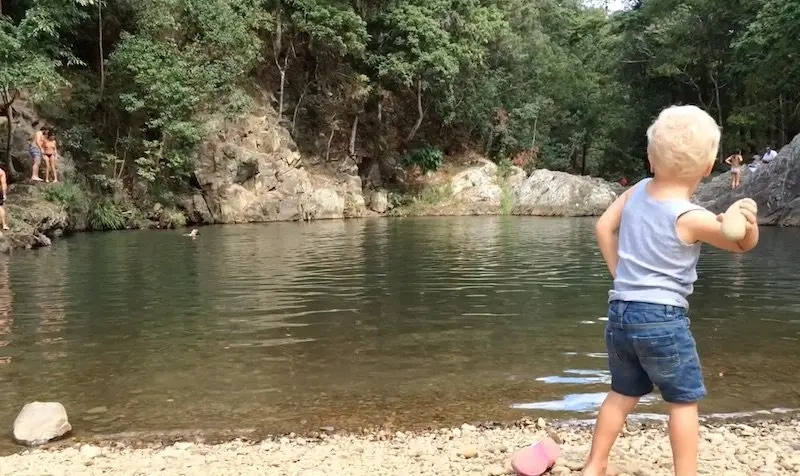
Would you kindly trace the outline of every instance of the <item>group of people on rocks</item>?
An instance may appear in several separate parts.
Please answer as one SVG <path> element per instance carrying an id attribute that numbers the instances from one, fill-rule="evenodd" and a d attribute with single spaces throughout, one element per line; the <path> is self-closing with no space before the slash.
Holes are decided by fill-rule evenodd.
<path id="1" fill-rule="evenodd" d="M 731 166 L 731 188 L 734 189 L 741 185 L 741 176 L 745 161 L 740 151 L 735 154 L 731 155 L 725 159 L 725 163 Z M 763 156 L 755 155 L 750 163 L 746 167 L 752 172 L 756 171 L 762 164 L 767 164 L 773 161 L 777 154 L 777 152 L 769 145 L 765 150 Z"/>
<path id="2" fill-rule="evenodd" d="M 40 128 L 38 122 L 33 123 L 35 131 L 31 140 L 28 151 L 33 162 L 31 178 L 32 182 L 58 182 L 58 162 L 59 156 L 57 143 L 54 131 L 49 125 L 42 125 Z M 7 212 L 6 214 L 5 205 L 8 191 L 7 180 L 7 176 L 4 170 L 0 169 L 0 223 L 2 226 L 2 230 L 9 230 Z M 42 159 L 45 163 L 45 177 L 43 180 L 39 175 Z"/>
<path id="3" fill-rule="evenodd" d="M 31 142 L 29 146 L 29 153 L 32 160 L 33 160 L 31 180 L 35 182 L 41 182 L 42 178 L 39 176 L 39 172 L 42 159 L 44 159 L 45 165 L 45 182 L 50 182 L 51 173 L 52 171 L 52 182 L 58 182 L 58 151 L 57 144 L 54 132 L 51 127 L 45 125 L 35 131 Z M 38 127 L 38 123 L 34 123 L 34 127 Z"/>

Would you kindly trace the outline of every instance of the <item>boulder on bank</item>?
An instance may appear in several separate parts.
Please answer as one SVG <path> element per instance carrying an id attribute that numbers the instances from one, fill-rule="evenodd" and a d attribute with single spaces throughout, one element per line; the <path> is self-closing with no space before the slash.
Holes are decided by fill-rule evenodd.
<path id="1" fill-rule="evenodd" d="M 513 214 L 518 215 L 547 216 L 596 216 L 602 214 L 605 210 L 616 199 L 617 194 L 609 183 L 601 179 L 541 169 L 533 172 L 521 185 L 517 190 L 516 202 L 513 209 Z"/>
<path id="2" fill-rule="evenodd" d="M 372 210 L 378 213 L 385 213 L 389 209 L 388 192 L 385 190 L 375 190 L 370 194 L 369 207 Z"/>
<path id="3" fill-rule="evenodd" d="M 723 173 L 700 186 L 694 198 L 695 202 L 716 213 L 724 212 L 734 201 L 747 197 L 754 199 L 759 207 L 758 220 L 761 225 L 800 226 L 800 135 L 797 135 L 791 142 L 780 150 L 776 158 L 768 164 L 763 164 L 754 172 L 744 169 L 741 186 L 734 190 L 730 189 L 731 180 L 730 172 Z"/>
<path id="4" fill-rule="evenodd" d="M 466 207 L 471 207 L 474 214 L 490 214 L 499 211 L 503 192 L 498 179 L 498 166 L 491 161 L 485 160 L 481 165 L 470 167 L 454 175 L 450 181 L 450 186 L 454 202 Z"/>
<path id="5" fill-rule="evenodd" d="M 211 119 L 208 124 L 211 133 L 200 148 L 195 176 L 204 195 L 204 205 L 194 200 L 183 208 L 199 218 L 204 218 L 205 211 L 194 212 L 205 207 L 215 223 L 239 223 L 361 217 L 367 212 L 357 167 L 351 158 L 335 165 L 325 163 L 307 164 L 301 156 L 288 131 L 279 123 L 277 115 L 267 100 L 262 100 L 247 114 L 234 120 L 219 118 Z"/>
<path id="6" fill-rule="evenodd" d="M 33 402 L 25 405 L 15 419 L 13 427 L 13 435 L 15 440 L 21 443 L 29 445 L 40 445 L 61 437 L 73 429 L 68 421 L 66 410 L 63 405 L 57 402 Z"/>

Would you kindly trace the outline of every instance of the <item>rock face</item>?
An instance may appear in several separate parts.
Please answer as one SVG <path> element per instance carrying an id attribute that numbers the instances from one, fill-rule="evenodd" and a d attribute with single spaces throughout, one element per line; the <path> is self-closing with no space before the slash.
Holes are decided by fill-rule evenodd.
<path id="1" fill-rule="evenodd" d="M 14 180 L 26 180 L 30 178 L 33 163 L 29 155 L 29 146 L 35 130 L 33 124 L 38 118 L 31 102 L 25 96 L 14 103 L 15 114 L 12 128 L 11 145 L 10 149 L 12 161 L 17 175 L 13 176 Z M 58 168 L 59 178 L 63 181 L 68 181 L 74 177 L 75 167 L 71 158 L 68 154 L 60 157 Z M 0 118 L 0 135 L 3 139 L 4 146 L 7 132 L 7 120 L 4 116 Z M 41 174 L 44 179 L 44 162 L 41 166 Z M 4 165 L 4 170 L 8 171 Z"/>
<path id="2" fill-rule="evenodd" d="M 204 195 L 203 203 L 196 199 L 183 204 L 186 212 L 190 211 L 199 219 L 207 212 L 216 223 L 238 223 L 342 218 L 364 216 L 366 209 L 361 182 L 356 165 L 349 159 L 337 168 L 323 164 L 312 165 L 302 158 L 287 130 L 278 123 L 275 113 L 269 105 L 260 105 L 249 114 L 235 120 L 215 119 L 208 124 L 211 134 L 201 147 L 195 174 Z"/>
<path id="3" fill-rule="evenodd" d="M 497 165 L 487 160 L 482 165 L 471 167 L 454 175 L 450 181 L 450 188 L 452 192 L 452 201 L 457 205 L 475 215 L 499 213 L 503 192 L 498 175 L 498 169 Z"/>
<path id="4" fill-rule="evenodd" d="M 14 422 L 13 435 L 15 440 L 28 445 L 39 445 L 60 437 L 71 431 L 72 427 L 68 421 L 66 410 L 62 404 L 57 402 L 33 402 L 25 405 L 20 412 Z"/>
<path id="5" fill-rule="evenodd" d="M 609 183 L 599 179 L 546 170 L 536 170 L 518 187 L 516 202 L 513 209 L 513 214 L 518 215 L 547 216 L 594 216 L 602 214 L 609 205 L 616 199 L 617 195 Z"/>
<path id="6" fill-rule="evenodd" d="M 384 213 L 388 210 L 389 206 L 388 197 L 388 193 L 384 190 L 377 190 L 370 193 L 369 208 L 378 213 Z"/>
<path id="7" fill-rule="evenodd" d="M 0 238 L 0 252 L 7 252 L 14 248 L 35 248 L 45 246 L 49 246 L 52 238 L 60 236 L 69 228 L 69 220 L 67 212 L 60 205 L 47 201 L 43 195 L 44 184 L 37 185 L 15 184 L 10 187 L 6 204 L 11 230 L 3 232 Z"/>
<path id="8" fill-rule="evenodd" d="M 443 178 L 441 173 L 434 174 L 425 187 L 431 188 L 438 187 L 438 195 L 444 195 L 440 202 L 423 206 L 416 202 L 415 214 L 426 215 L 492 215 L 505 214 L 547 216 L 593 216 L 601 214 L 618 196 L 612 184 L 601 179 L 572 175 L 567 173 L 536 169 L 529 178 L 518 166 L 503 171 L 494 163 L 484 158 L 472 159 L 472 164 L 454 174 L 450 179 Z"/>
<path id="9" fill-rule="evenodd" d="M 759 206 L 759 225 L 800 226 L 800 135 L 798 135 L 789 144 L 782 148 L 775 159 L 768 164 L 763 164 L 754 172 L 744 169 L 741 186 L 734 190 L 730 189 L 731 177 L 728 171 L 701 185 L 693 200 L 716 213 L 724 212 L 734 201 L 747 197 L 754 199 Z"/>

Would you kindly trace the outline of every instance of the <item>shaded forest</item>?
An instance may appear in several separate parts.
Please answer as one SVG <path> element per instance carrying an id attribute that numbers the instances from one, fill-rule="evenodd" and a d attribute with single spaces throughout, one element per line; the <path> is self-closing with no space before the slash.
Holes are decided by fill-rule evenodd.
<path id="1" fill-rule="evenodd" d="M 800 131 L 800 60 L 795 42 L 800 36 L 800 2 L 789 0 L 630 0 L 625 11 L 615 12 L 577 0 L 4 0 L 0 1 L 0 112 L 13 122 L 16 107 L 26 98 L 36 101 L 83 173 L 156 190 L 190 185 L 196 148 L 204 136 L 203 118 L 213 114 L 238 115 L 248 107 L 256 90 L 270 91 L 274 108 L 303 151 L 335 161 L 347 157 L 398 158 L 434 169 L 442 157 L 473 149 L 499 162 L 615 178 L 645 174 L 645 128 L 661 108 L 674 103 L 698 104 L 718 119 L 724 130 L 723 152 L 758 153 L 767 145 L 780 146 Z M 12 166 L 6 151 L 5 167 Z"/>

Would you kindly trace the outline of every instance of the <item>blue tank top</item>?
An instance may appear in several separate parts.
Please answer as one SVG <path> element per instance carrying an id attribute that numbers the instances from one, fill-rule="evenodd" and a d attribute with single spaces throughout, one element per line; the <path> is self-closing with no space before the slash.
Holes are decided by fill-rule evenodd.
<path id="1" fill-rule="evenodd" d="M 647 193 L 648 178 L 636 184 L 627 199 L 623 209 L 618 233 L 619 241 L 618 250 L 619 260 L 612 289 L 609 293 L 609 301 L 631 301 L 678 306 L 689 309 L 687 298 L 693 291 L 693 284 L 697 278 L 696 267 L 700 252 L 700 243 L 686 245 L 677 235 L 676 222 L 679 217 L 689 211 L 703 208 L 685 200 L 655 200 Z"/>

